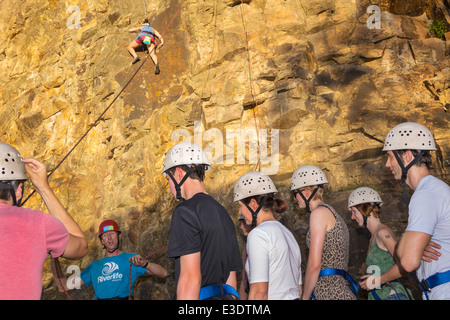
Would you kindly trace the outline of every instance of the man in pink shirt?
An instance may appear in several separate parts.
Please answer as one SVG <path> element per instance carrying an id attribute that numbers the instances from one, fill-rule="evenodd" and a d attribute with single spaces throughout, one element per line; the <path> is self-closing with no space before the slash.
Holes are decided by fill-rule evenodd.
<path id="1" fill-rule="evenodd" d="M 15 148 L 5 143 L 0 143 L 0 244 L 0 299 L 29 300 L 40 299 L 42 290 L 42 276 L 43 266 L 49 252 L 52 257 L 61 257 L 74 260 L 82 258 L 87 252 L 87 241 L 81 229 L 61 204 L 48 184 L 46 165 L 32 158 L 23 159 Z M 46 214 L 38 210 L 33 210 L 20 207 L 20 202 L 23 196 L 24 184 L 28 177 L 36 190 L 42 198 L 50 214 Z"/>

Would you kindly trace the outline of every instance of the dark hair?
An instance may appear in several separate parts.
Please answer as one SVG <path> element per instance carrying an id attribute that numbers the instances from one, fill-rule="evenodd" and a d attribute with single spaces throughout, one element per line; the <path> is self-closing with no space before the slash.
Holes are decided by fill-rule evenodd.
<path id="1" fill-rule="evenodd" d="M 143 22 L 144 23 L 149 23 L 149 22 L 148 18 L 145 18 Z"/>
<path id="2" fill-rule="evenodd" d="M 11 196 L 10 190 L 6 189 L 0 189 L 0 200 L 9 200 L 9 199 Z"/>
<path id="3" fill-rule="evenodd" d="M 11 197 L 11 191 L 10 189 L 6 189 L 0 188 L 0 200 L 4 200 L 8 201 Z M 25 180 L 15 180 L 11 181 L 3 181 L 0 183 L 6 184 L 10 183 L 13 187 L 14 191 L 17 190 L 17 189 L 20 184 L 25 182 Z"/>
<path id="4" fill-rule="evenodd" d="M 203 182 L 205 175 L 205 174 L 207 167 L 206 165 L 195 165 L 194 168 L 194 170 L 190 172 L 189 178 Z M 168 170 L 173 174 L 171 175 L 173 175 L 177 167 L 181 168 L 184 172 L 187 172 L 188 171 L 190 167 L 187 165 L 179 165 L 181 166 L 174 167 Z"/>
<path id="5" fill-rule="evenodd" d="M 285 200 L 273 197 L 274 196 L 268 196 L 262 208 L 263 210 L 270 211 L 273 213 L 277 213 L 280 214 L 286 211 L 288 207 L 287 203 Z M 248 205 L 250 203 L 251 199 L 255 199 L 255 200 L 258 204 L 259 205 L 262 201 L 262 199 L 267 195 L 256 195 L 258 196 L 249 197 L 242 200 L 240 201 L 242 201 Z"/>
<path id="6" fill-rule="evenodd" d="M 425 165 L 428 169 L 430 169 L 432 162 L 432 158 L 430 153 L 428 150 L 424 150 L 423 149 L 422 154 L 415 164 L 417 166 L 421 166 Z M 401 157 L 408 149 L 404 150 L 398 150 L 396 151 L 399 156 Z M 417 150 L 410 150 L 415 158 L 419 155 L 419 151 Z"/>
<path id="7" fill-rule="evenodd" d="M 373 214 L 374 217 L 379 219 L 380 217 L 380 206 L 376 204 L 374 205 L 373 205 L 370 203 L 361 203 L 356 206 L 361 213 L 362 214 L 367 217 L 371 216 Z"/>

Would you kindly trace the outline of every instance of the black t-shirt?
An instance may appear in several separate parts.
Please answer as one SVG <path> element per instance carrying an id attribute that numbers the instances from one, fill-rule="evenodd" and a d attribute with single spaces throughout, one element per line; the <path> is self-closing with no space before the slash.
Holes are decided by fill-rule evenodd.
<path id="1" fill-rule="evenodd" d="M 198 252 L 201 252 L 201 261 L 202 287 L 213 284 L 226 283 L 231 271 L 237 271 L 242 269 L 242 263 L 238 244 L 236 234 L 235 226 L 225 208 L 210 196 L 203 193 L 198 193 L 191 198 L 179 204 L 173 211 L 169 236 L 168 256 L 175 259 L 175 279 L 177 284 L 180 272 L 180 256 L 186 255 Z"/>

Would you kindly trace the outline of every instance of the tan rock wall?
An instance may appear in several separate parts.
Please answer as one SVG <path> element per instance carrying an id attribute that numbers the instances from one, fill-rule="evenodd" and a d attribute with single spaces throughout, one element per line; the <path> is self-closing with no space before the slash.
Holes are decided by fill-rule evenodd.
<path id="1" fill-rule="evenodd" d="M 434 162 L 434 173 L 448 182 L 450 81 L 449 42 L 433 37 L 428 30 L 430 21 L 440 14 L 433 1 L 417 1 L 416 5 L 401 6 L 390 1 L 380 1 L 380 29 L 369 29 L 367 21 L 375 17 L 366 10 L 373 3 L 365 0 L 313 1 L 286 0 L 204 1 L 186 0 L 164 36 L 165 44 L 157 53 L 162 73 L 155 77 L 152 62 L 149 58 L 131 83 L 51 178 L 51 184 L 63 203 L 85 231 L 90 243 L 89 255 L 75 263 L 83 268 L 103 254 L 96 235 L 98 224 L 105 218 L 116 218 L 124 229 L 122 249 L 146 255 L 166 245 L 171 211 L 176 205 L 161 174 L 163 159 L 177 134 L 189 135 L 211 152 L 213 167 L 205 179 L 209 191 L 237 218 L 231 195 L 233 184 L 241 174 L 257 167 L 249 144 L 242 150 L 230 143 L 239 129 L 250 136 L 259 128 L 260 146 L 268 146 L 268 159 L 260 158 L 261 168 L 270 172 L 283 198 L 289 199 L 290 176 L 302 164 L 314 164 L 324 169 L 330 181 L 327 198 L 347 219 L 353 236 L 351 270 L 356 275 L 365 256 L 366 244 L 347 214 L 346 203 L 350 190 L 366 184 L 379 190 L 387 203 L 385 220 L 400 237 L 407 219 L 399 184 L 384 167 L 385 157 L 381 151 L 382 143 L 390 128 L 403 121 L 419 121 L 431 129 L 441 150 Z M 37 0 L 20 2 L 4 0 L 0 4 L 0 88 L 1 141 L 14 144 L 25 157 L 32 156 L 46 163 L 51 171 L 108 107 L 139 66 L 133 65 L 125 47 L 135 38 L 127 31 L 148 16 L 152 25 L 162 34 L 176 13 L 182 1 L 103 0 L 53 1 Z M 172 277 L 166 280 L 140 279 L 136 295 L 141 299 L 168 299 L 174 292 Z M 306 250 L 302 233 L 307 227 L 307 216 L 290 202 L 290 208 L 282 220 L 298 235 L 306 262 Z M 65 298 L 56 294 L 48 268 L 45 275 L 45 298 Z M 79 8 L 80 28 L 68 28 L 76 22 L 67 10 L 71 3 Z M 155 261 L 174 271 L 164 252 L 157 255 Z M 42 201 L 34 195 L 26 206 L 44 209 Z M 92 291 L 80 290 L 72 293 L 76 298 L 91 298 Z M 64 267 L 74 262 L 62 261 Z"/>

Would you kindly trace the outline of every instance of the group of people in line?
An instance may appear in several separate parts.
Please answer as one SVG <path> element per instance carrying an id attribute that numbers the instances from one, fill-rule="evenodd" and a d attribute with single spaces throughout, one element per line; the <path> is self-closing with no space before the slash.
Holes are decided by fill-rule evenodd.
<path id="1" fill-rule="evenodd" d="M 324 202 L 323 191 L 328 180 L 322 169 L 312 165 L 302 165 L 291 176 L 291 192 L 299 207 L 309 212 L 309 227 L 306 239 L 309 252 L 304 276 L 301 267 L 301 253 L 298 243 L 289 229 L 277 220 L 276 216 L 286 211 L 288 203 L 277 196 L 277 188 L 269 176 L 257 171 L 246 172 L 235 182 L 233 201 L 238 204 L 242 230 L 247 237 L 246 247 L 241 254 L 233 221 L 225 208 L 209 195 L 203 182 L 206 172 L 211 166 L 203 149 L 194 143 L 182 142 L 175 145 L 166 154 L 162 174 L 167 179 L 170 191 L 179 202 L 172 214 L 168 247 L 168 257 L 174 260 L 176 289 L 175 298 L 181 300 L 265 300 L 357 300 L 359 287 L 369 291 L 368 299 L 381 300 L 403 300 L 412 299 L 411 291 L 398 280 L 405 274 L 415 272 L 425 299 L 450 300 L 450 188 L 447 183 L 431 175 L 431 151 L 437 150 L 431 131 L 419 123 L 407 122 L 395 126 L 386 137 L 383 151 L 387 152 L 387 166 L 404 189 L 407 184 L 414 192 L 411 199 L 404 193 L 409 212 L 407 228 L 397 243 L 390 228 L 381 222 L 380 213 L 383 203 L 381 196 L 373 189 L 365 186 L 353 190 L 348 199 L 348 206 L 353 220 L 370 231 L 371 237 L 366 263 L 372 272 L 362 276 L 358 286 L 348 272 L 349 248 L 349 232 L 342 216 L 331 206 Z M 14 147 L 0 143 L 0 239 L 2 243 L 0 266 L 0 299 L 41 299 L 43 265 L 48 253 L 55 262 L 59 257 L 76 260 L 87 254 L 87 240 L 80 228 L 63 207 L 48 184 L 45 164 L 31 158 L 23 159 Z M 120 251 L 121 230 L 116 221 L 107 219 L 99 227 L 99 238 L 106 251 L 105 257 L 90 264 L 80 274 L 81 283 L 94 288 L 97 299 L 131 299 L 134 281 L 141 275 L 148 274 L 163 278 L 168 277 L 166 269 L 138 255 Z M 47 207 L 49 214 L 20 207 L 25 181 L 29 178 Z M 58 264 L 54 263 L 55 282 L 61 290 L 69 290 L 69 285 Z M 238 272 L 243 273 L 238 287 Z"/>

